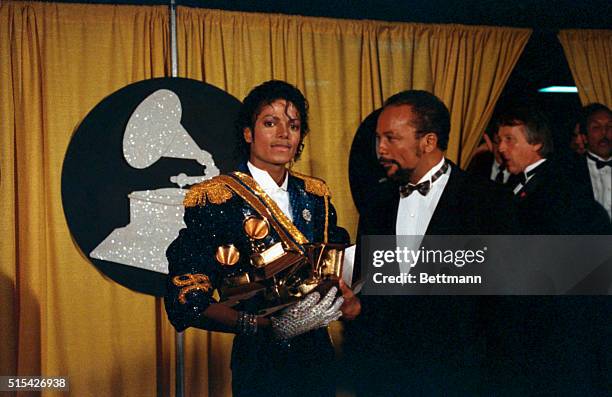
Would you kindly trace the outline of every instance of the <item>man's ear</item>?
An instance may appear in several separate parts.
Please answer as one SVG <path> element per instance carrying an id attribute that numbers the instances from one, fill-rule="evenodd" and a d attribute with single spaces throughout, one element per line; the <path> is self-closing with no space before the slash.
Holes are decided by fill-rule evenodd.
<path id="1" fill-rule="evenodd" d="M 251 143 L 253 142 L 253 138 L 251 129 L 249 127 L 245 127 L 243 131 L 244 138 L 247 143 Z"/>
<path id="2" fill-rule="evenodd" d="M 539 155 L 541 148 L 542 150 L 543 145 L 542 143 L 539 143 L 531 145 L 532 146 L 532 150 L 538 153 Z"/>
<path id="3" fill-rule="evenodd" d="M 437 146 L 438 136 L 434 133 L 427 133 L 424 137 L 424 143 L 422 149 L 425 153 L 428 153 L 433 151 Z"/>

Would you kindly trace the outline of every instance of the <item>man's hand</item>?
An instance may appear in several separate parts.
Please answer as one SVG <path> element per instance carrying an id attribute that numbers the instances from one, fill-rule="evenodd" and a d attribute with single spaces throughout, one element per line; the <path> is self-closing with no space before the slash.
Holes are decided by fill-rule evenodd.
<path id="1" fill-rule="evenodd" d="M 343 297 L 336 298 L 337 291 L 337 287 L 332 287 L 328 292 L 325 297 L 321 299 L 319 292 L 314 292 L 308 295 L 297 304 L 285 310 L 281 316 L 270 318 L 273 333 L 279 340 L 287 340 L 293 337 L 317 328 L 325 327 L 331 322 L 339 319 L 342 315 L 340 308 L 343 303 Z"/>
<path id="2" fill-rule="evenodd" d="M 344 302 L 340 308 L 342 312 L 342 318 L 346 320 L 353 320 L 360 314 L 361 310 L 361 304 L 359 299 L 353 292 L 345 283 L 341 278 L 339 281 L 340 292 L 341 291 Z"/>

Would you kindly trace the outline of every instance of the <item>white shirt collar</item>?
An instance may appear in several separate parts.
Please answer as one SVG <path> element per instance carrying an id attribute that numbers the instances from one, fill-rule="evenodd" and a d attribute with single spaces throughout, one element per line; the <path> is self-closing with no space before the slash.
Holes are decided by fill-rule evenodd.
<path id="1" fill-rule="evenodd" d="M 529 172 L 530 171 L 534 169 L 541 164 L 546 161 L 546 158 L 543 158 L 533 163 L 526 167 L 524 171 L 526 177 Z"/>
<path id="2" fill-rule="evenodd" d="M 432 176 L 444 165 L 445 159 L 443 156 L 442 158 L 439 163 L 438 163 L 427 172 L 417 183 L 417 184 L 431 179 Z"/>
<path id="3" fill-rule="evenodd" d="M 259 168 L 255 166 L 250 162 L 247 162 L 247 166 L 253 178 L 261 187 L 265 192 L 272 192 L 276 191 L 280 189 L 286 192 L 288 185 L 288 172 L 286 172 L 284 181 L 280 186 L 275 182 L 268 172 Z"/>
<path id="4" fill-rule="evenodd" d="M 546 157 L 531 164 L 525 168 L 523 172 L 526 178 L 525 183 L 519 183 L 514 189 L 514 194 L 516 194 L 520 192 L 528 181 L 534 176 L 532 175 L 528 176 L 529 171 L 533 170 L 541 164 L 546 161 Z"/>

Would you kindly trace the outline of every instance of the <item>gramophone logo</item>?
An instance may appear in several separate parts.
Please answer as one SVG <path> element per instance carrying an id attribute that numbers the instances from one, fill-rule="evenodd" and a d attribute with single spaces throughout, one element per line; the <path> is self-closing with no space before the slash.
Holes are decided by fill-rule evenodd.
<path id="1" fill-rule="evenodd" d="M 238 160 L 234 152 L 236 141 L 233 125 L 239 103 L 234 97 L 212 86 L 190 79 L 164 78 L 144 81 L 127 86 L 106 98 L 89 113 L 75 132 L 65 156 L 62 178 L 62 194 L 65 214 L 72 234 L 84 255 L 106 275 L 131 289 L 160 296 L 164 293 L 168 265 L 164 252 L 184 226 L 182 200 L 190 186 L 234 168 Z"/>

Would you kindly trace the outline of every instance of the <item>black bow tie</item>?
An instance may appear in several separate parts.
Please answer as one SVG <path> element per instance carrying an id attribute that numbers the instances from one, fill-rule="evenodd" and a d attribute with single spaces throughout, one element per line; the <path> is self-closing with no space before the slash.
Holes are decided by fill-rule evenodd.
<path id="1" fill-rule="evenodd" d="M 445 162 L 441 168 L 430 178 L 432 179 L 416 184 L 416 185 L 409 183 L 399 187 L 400 195 L 403 199 L 408 196 L 416 190 L 422 195 L 425 196 L 429 193 L 432 184 L 441 176 L 447 171 L 448 167 L 448 163 Z"/>
<path id="2" fill-rule="evenodd" d="M 428 194 L 431 188 L 431 182 L 428 180 L 415 185 L 409 183 L 400 187 L 400 196 L 403 198 L 408 196 L 416 190 L 422 195 L 425 196 Z"/>
<path id="3" fill-rule="evenodd" d="M 587 153 L 587 157 L 595 162 L 596 168 L 599 169 L 603 168 L 607 166 L 608 166 L 612 167 L 612 159 L 605 161 L 599 159 L 589 153 Z"/>

